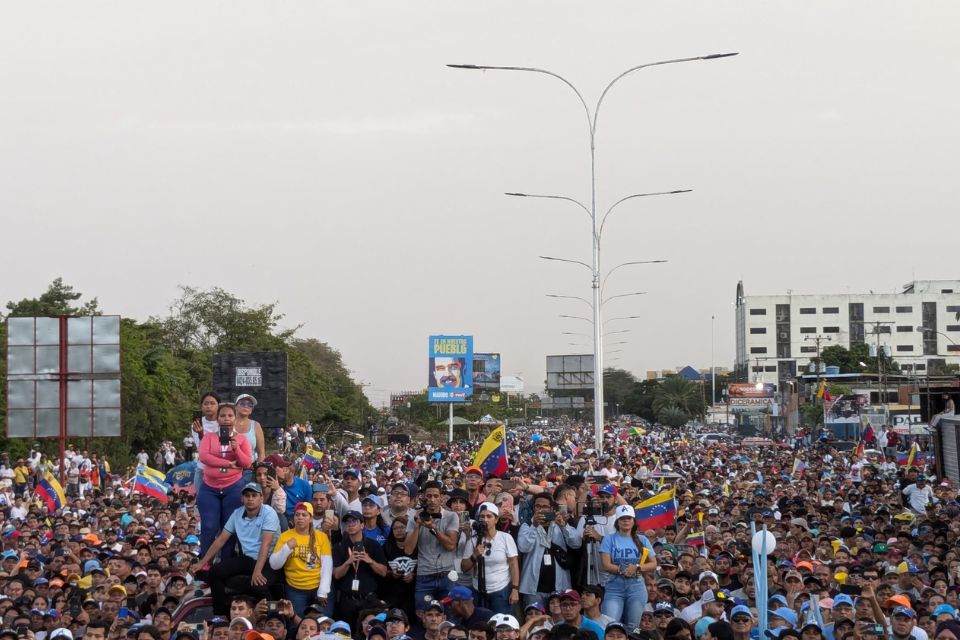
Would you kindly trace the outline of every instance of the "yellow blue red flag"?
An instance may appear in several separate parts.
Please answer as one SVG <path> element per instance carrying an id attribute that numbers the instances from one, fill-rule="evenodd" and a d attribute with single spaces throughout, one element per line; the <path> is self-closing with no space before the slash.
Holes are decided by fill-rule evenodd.
<path id="1" fill-rule="evenodd" d="M 484 477 L 503 475 L 508 469 L 508 459 L 505 426 L 498 426 L 490 433 L 474 457 L 474 465 L 479 467 L 484 473 Z"/>

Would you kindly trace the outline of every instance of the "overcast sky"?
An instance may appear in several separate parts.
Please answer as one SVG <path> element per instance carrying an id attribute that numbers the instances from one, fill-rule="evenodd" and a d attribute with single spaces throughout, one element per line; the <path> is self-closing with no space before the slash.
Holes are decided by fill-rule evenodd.
<path id="1" fill-rule="evenodd" d="M 571 204 L 506 198 L 505 190 L 589 198 L 588 146 L 583 112 L 572 93 L 556 80 L 530 74 L 450 70 L 445 63 L 539 66 L 565 75 L 594 102 L 605 83 L 627 67 L 659 60 L 738 50 L 739 57 L 643 70 L 621 82 L 607 97 L 598 129 L 598 203 L 601 208 L 630 193 L 690 188 L 694 193 L 628 202 L 610 219 L 602 247 L 605 267 L 629 260 L 666 259 L 668 264 L 620 269 L 609 281 L 607 295 L 644 290 L 649 295 L 610 301 L 605 316 L 642 315 L 642 319 L 607 326 L 632 329 L 613 364 L 638 373 L 679 365 L 710 366 L 711 315 L 716 315 L 716 363 L 732 365 L 735 285 L 743 277 L 747 293 L 891 291 L 912 279 L 955 277 L 960 93 L 958 86 L 960 4 L 953 2 L 761 2 L 317 2 L 7 3 L 0 24 L 0 201 L 5 249 L 0 255 L 3 300 L 38 295 L 57 275 L 100 301 L 105 312 L 141 319 L 164 313 L 181 285 L 223 287 L 252 303 L 277 301 L 291 324 L 337 348 L 377 405 L 392 391 L 424 386 L 428 334 L 472 333 L 477 351 L 500 351 L 505 374 L 523 374 L 531 391 L 543 384 L 545 354 L 587 352 L 561 331 L 590 332 L 588 323 L 556 317 L 591 313 L 584 303 L 547 299 L 545 293 L 590 296 L 586 269 L 538 260 L 540 254 L 590 261 L 589 219 Z"/>

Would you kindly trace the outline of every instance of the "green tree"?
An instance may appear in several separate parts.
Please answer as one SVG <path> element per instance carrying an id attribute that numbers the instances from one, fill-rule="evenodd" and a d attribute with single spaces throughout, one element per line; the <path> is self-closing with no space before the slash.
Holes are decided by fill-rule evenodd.
<path id="1" fill-rule="evenodd" d="M 82 316 L 99 315 L 101 312 L 98 306 L 98 300 L 94 298 L 78 306 L 73 304 L 82 298 L 82 293 L 74 291 L 72 286 L 64 284 L 62 278 L 58 277 L 49 285 L 47 290 L 37 298 L 29 299 L 23 299 L 18 302 L 9 301 L 6 305 L 8 312 L 7 317 L 20 317 L 43 316 L 51 317 L 60 316 Z"/>
<path id="2" fill-rule="evenodd" d="M 676 414 L 671 412 L 677 411 L 681 412 L 687 417 L 684 422 L 694 416 L 702 414 L 702 391 L 700 387 L 681 375 L 673 375 L 665 379 L 654 392 L 652 407 L 658 419 L 662 421 L 662 416 L 667 416 L 676 421 Z"/>

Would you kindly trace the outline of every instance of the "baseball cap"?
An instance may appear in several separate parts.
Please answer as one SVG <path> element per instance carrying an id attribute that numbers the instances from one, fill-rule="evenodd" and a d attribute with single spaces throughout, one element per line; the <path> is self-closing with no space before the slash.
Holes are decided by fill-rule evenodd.
<path id="1" fill-rule="evenodd" d="M 636 517 L 635 509 L 627 505 L 620 505 L 616 508 L 615 513 L 614 520 L 618 520 L 625 517 L 634 518 Z"/>
<path id="2" fill-rule="evenodd" d="M 560 599 L 570 599 L 574 600 L 578 602 L 581 601 L 581 597 L 579 593 L 572 589 L 568 589 L 560 593 Z"/>
<path id="3" fill-rule="evenodd" d="M 622 622 L 614 621 L 607 624 L 605 628 L 605 633 L 608 633 L 612 630 L 619 630 L 625 634 L 625 635 L 629 635 L 626 628 Z"/>
<path id="4" fill-rule="evenodd" d="M 429 600 L 426 605 L 425 610 L 436 609 L 440 610 L 442 613 L 444 610 L 444 606 L 441 601 L 437 600 Z"/>
<path id="5" fill-rule="evenodd" d="M 674 608 L 672 603 L 664 601 L 659 601 L 654 605 L 653 610 L 654 614 L 665 611 L 674 614 Z"/>
<path id="6" fill-rule="evenodd" d="M 703 592 L 701 596 L 701 603 L 708 603 L 726 600 L 728 599 L 726 595 L 719 589 L 710 589 Z"/>
<path id="7" fill-rule="evenodd" d="M 911 618 L 915 618 L 916 614 L 913 609 L 907 607 L 901 606 L 897 606 L 893 611 L 891 615 L 892 617 L 901 616 L 905 616 Z"/>
<path id="8" fill-rule="evenodd" d="M 612 484 L 606 483 L 608 484 L 597 485 L 595 491 L 596 494 L 605 493 L 612 496 L 616 495 L 617 491 L 616 487 Z"/>
<path id="9" fill-rule="evenodd" d="M 839 594 L 834 596 L 831 608 L 835 608 L 841 605 L 847 605 L 853 607 L 854 603 L 850 596 L 846 594 Z"/>
<path id="10" fill-rule="evenodd" d="M 778 617 L 786 621 L 792 627 L 796 626 L 797 622 L 797 615 L 793 610 L 786 607 L 780 607 L 769 612 L 768 616 L 773 616 Z"/>
<path id="11" fill-rule="evenodd" d="M 752 618 L 752 613 L 749 607 L 742 605 L 737 605 L 731 609 L 730 614 L 730 620 L 739 615 L 744 615 L 748 616 Z"/>
<path id="12" fill-rule="evenodd" d="M 483 471 L 480 467 L 476 466 L 470 466 L 465 470 L 464 475 L 468 475 L 475 474 L 481 476 L 481 479 L 485 475 Z"/>
<path id="13" fill-rule="evenodd" d="M 246 400 L 250 402 L 255 406 L 257 405 L 257 401 L 255 397 L 249 394 L 241 394 L 235 399 L 235 404 L 239 404 L 241 401 Z"/>
<path id="14" fill-rule="evenodd" d="M 350 626 L 347 622 L 340 620 L 332 623 L 329 629 L 330 633 L 335 633 L 339 631 L 344 632 L 348 637 L 351 633 L 351 629 Z"/>
<path id="15" fill-rule="evenodd" d="M 495 628 L 506 626 L 514 630 L 519 630 L 520 626 L 517 620 L 514 616 L 507 614 L 496 614 L 490 618 L 491 625 Z"/>
<path id="16" fill-rule="evenodd" d="M 935 618 L 941 615 L 946 614 L 951 616 L 955 618 L 957 617 L 957 611 L 951 605 L 944 603 L 936 607 L 931 615 Z"/>
<path id="17" fill-rule="evenodd" d="M 356 511 L 351 510 L 345 513 L 342 517 L 342 521 L 353 520 L 360 521 L 358 522 L 363 522 L 363 518 L 361 513 Z"/>
<path id="18" fill-rule="evenodd" d="M 264 461 L 271 463 L 276 467 L 283 468 L 287 468 L 291 466 L 291 462 L 287 461 L 281 454 L 275 453 L 268 456 Z"/>
<path id="19" fill-rule="evenodd" d="M 698 582 L 700 582 L 707 578 L 711 578 L 715 581 L 719 582 L 717 574 L 711 571 L 705 571 L 700 573 L 698 578 Z"/>
<path id="20" fill-rule="evenodd" d="M 451 589 L 447 596 L 440 601 L 445 605 L 455 601 L 468 601 L 473 599 L 473 594 L 469 588 L 462 586 L 456 586 Z"/>
<path id="21" fill-rule="evenodd" d="M 254 482 L 250 482 L 245 484 L 242 490 L 242 493 L 250 492 L 254 492 L 261 495 L 264 493 L 259 483 Z"/>

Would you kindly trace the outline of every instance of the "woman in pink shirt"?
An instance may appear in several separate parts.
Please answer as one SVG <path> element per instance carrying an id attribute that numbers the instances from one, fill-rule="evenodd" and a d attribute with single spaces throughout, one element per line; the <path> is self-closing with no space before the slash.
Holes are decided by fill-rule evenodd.
<path id="1" fill-rule="evenodd" d="M 199 460 L 204 465 L 203 482 L 197 493 L 197 504 L 201 518 L 200 547 L 201 558 L 212 543 L 235 509 L 240 508 L 244 471 L 252 465 L 252 452 L 249 440 L 238 435 L 234 428 L 236 413 L 234 404 L 223 403 L 218 408 L 217 419 L 220 429 L 218 433 L 205 433 L 199 447 Z M 221 552 L 221 561 L 233 555 L 233 547 L 227 544 Z"/>

